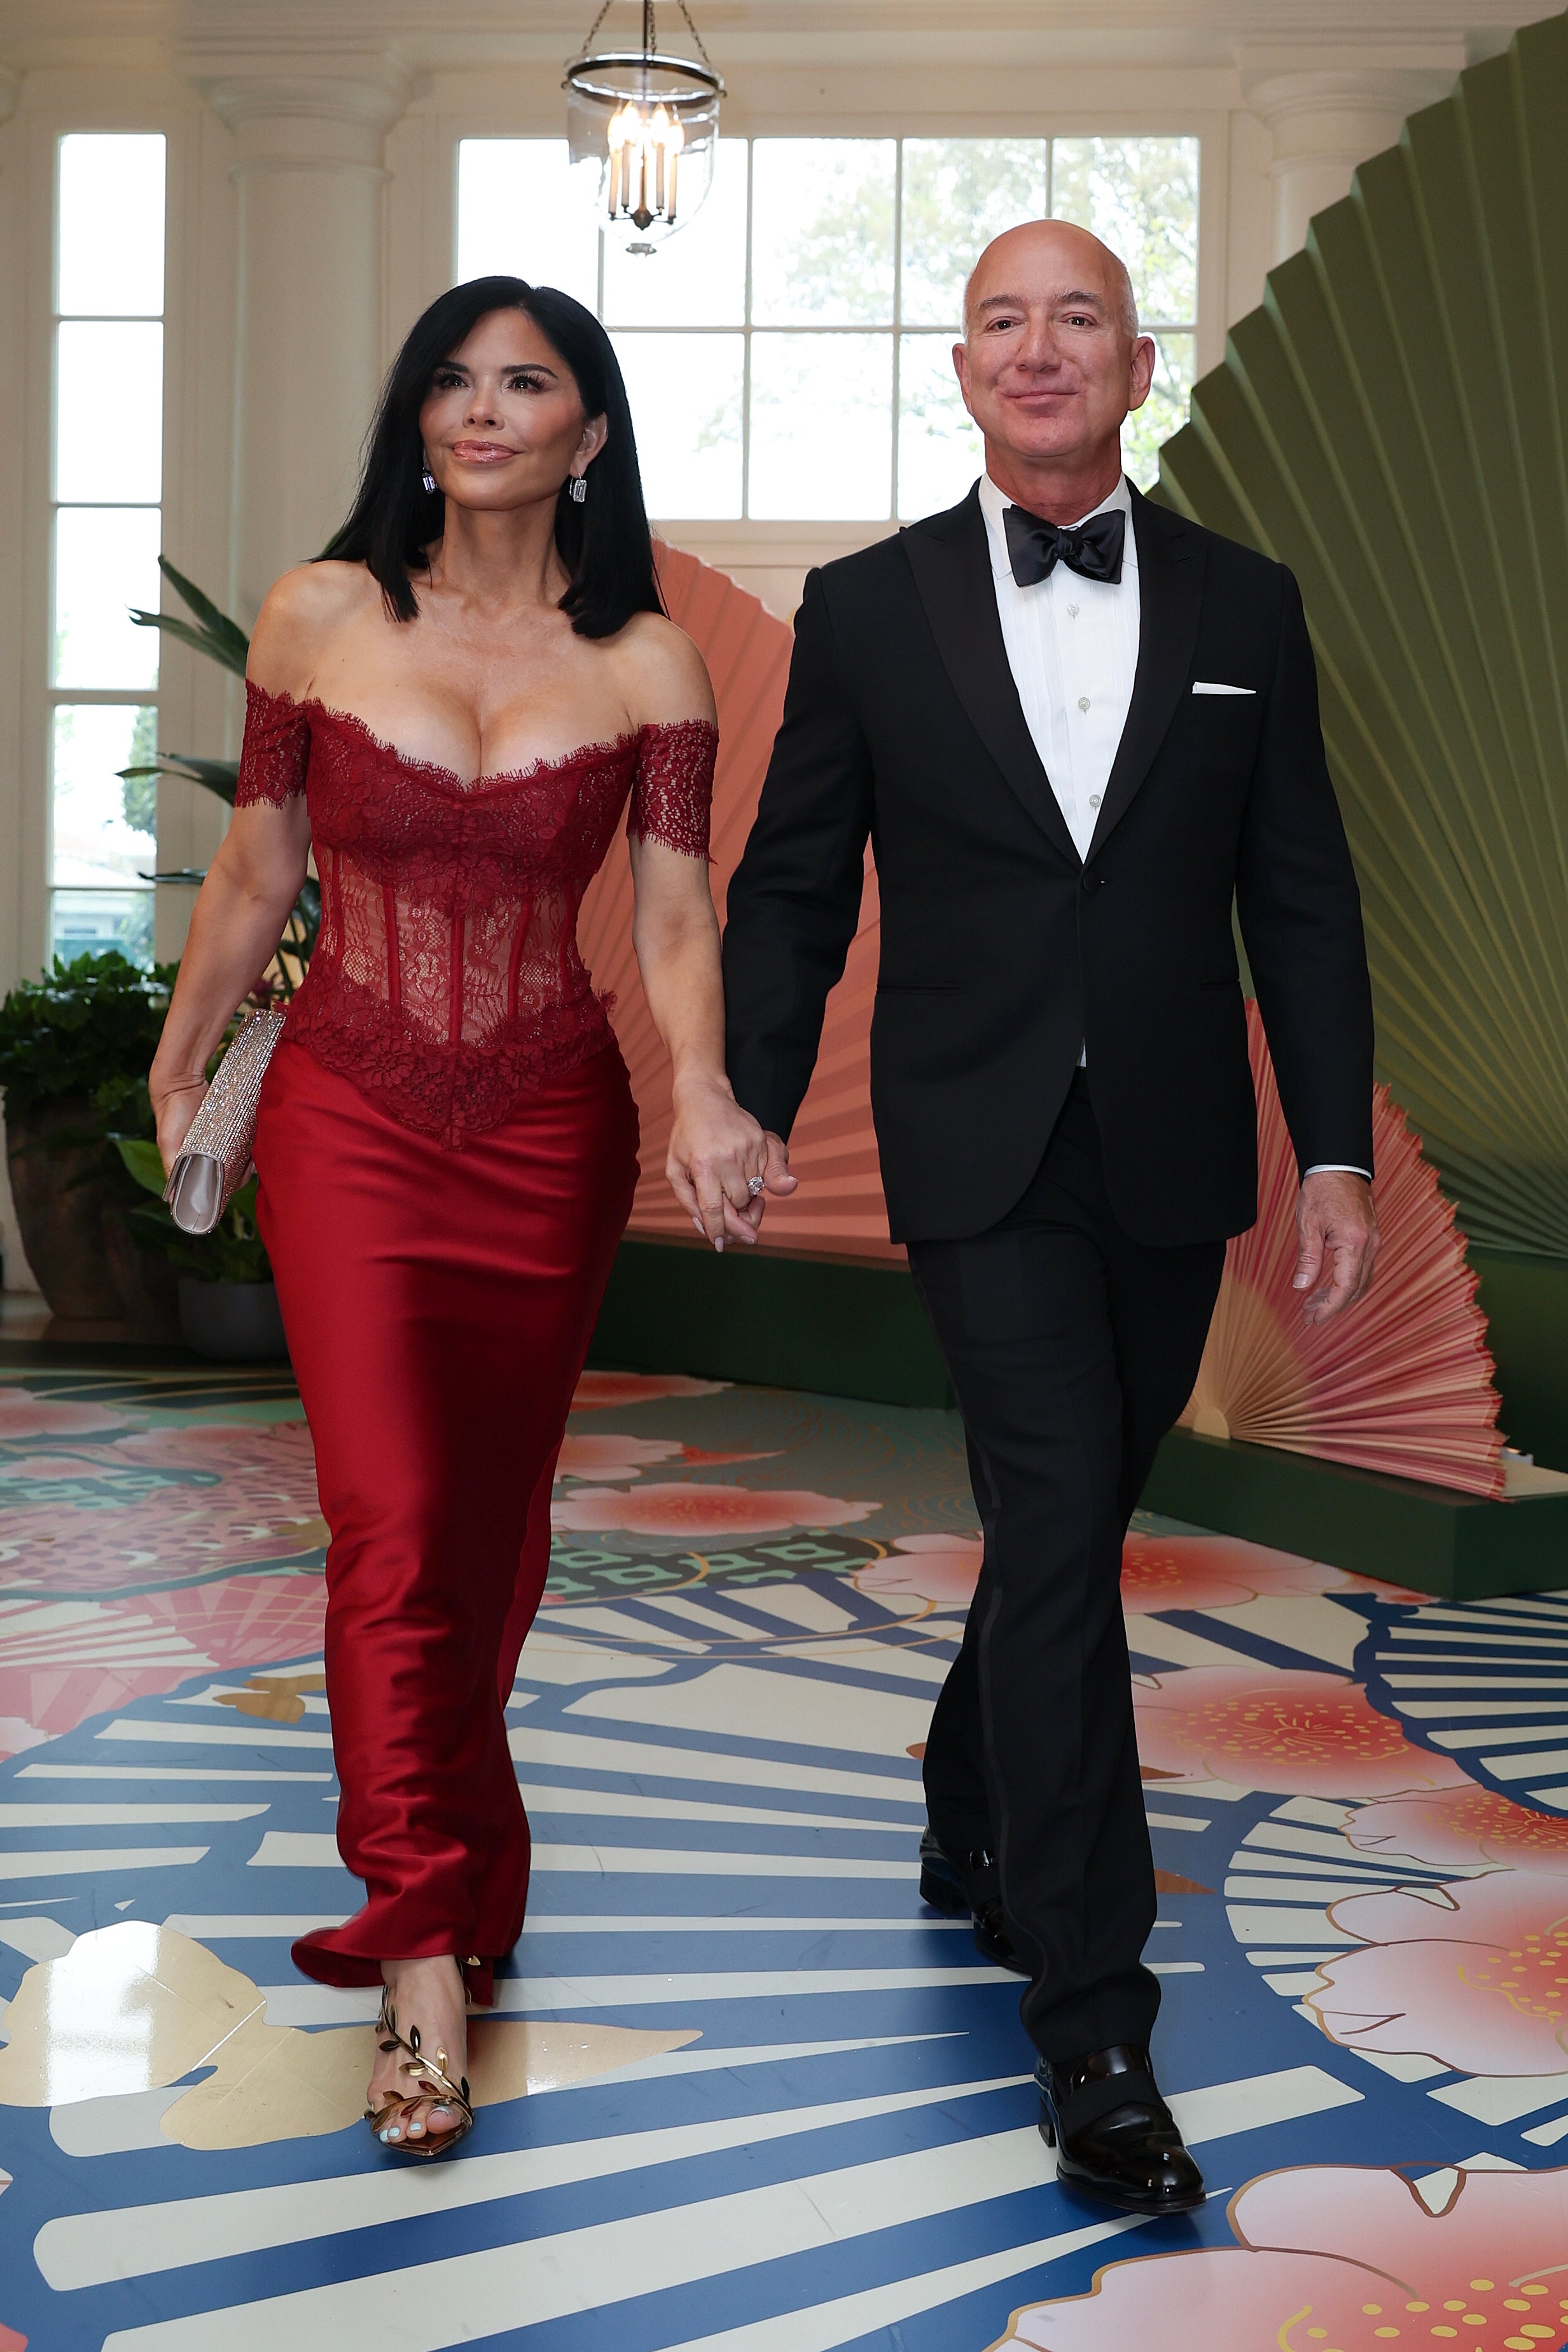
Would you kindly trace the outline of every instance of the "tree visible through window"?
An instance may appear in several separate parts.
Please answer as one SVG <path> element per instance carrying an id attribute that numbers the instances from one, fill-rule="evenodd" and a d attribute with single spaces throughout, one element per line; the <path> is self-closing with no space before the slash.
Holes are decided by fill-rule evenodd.
<path id="1" fill-rule="evenodd" d="M 721 141 L 712 193 L 689 226 L 649 257 L 631 257 L 599 237 L 568 174 L 565 142 L 466 140 L 459 151 L 458 277 L 501 269 L 561 287 L 595 309 L 611 331 L 626 374 L 651 511 L 664 520 L 737 518 L 814 520 L 913 519 L 958 499 L 980 469 L 980 445 L 960 400 L 951 362 L 967 268 L 988 238 L 1018 221 L 1051 215 L 1089 226 L 1127 259 L 1144 325 L 1159 347 L 1154 391 L 1124 436 L 1129 474 L 1145 487 L 1156 476 L 1158 446 L 1185 421 L 1196 364 L 1199 142 L 1175 136 L 1113 139 L 769 139 Z"/>

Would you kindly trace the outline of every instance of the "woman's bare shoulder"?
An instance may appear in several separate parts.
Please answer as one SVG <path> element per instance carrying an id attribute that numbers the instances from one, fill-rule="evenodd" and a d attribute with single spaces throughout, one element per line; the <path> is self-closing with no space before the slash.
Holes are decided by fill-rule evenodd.
<path id="1" fill-rule="evenodd" d="M 622 667 L 629 709 L 637 725 L 716 719 L 714 693 L 705 660 L 695 645 L 678 625 L 662 614 L 644 612 L 633 615 L 614 641 L 616 656 Z"/>
<path id="2" fill-rule="evenodd" d="M 302 696 L 309 690 L 326 639 L 380 601 L 380 589 L 363 563 L 327 561 L 302 564 L 281 575 L 265 598 L 251 640 L 247 676 L 266 691 Z"/>

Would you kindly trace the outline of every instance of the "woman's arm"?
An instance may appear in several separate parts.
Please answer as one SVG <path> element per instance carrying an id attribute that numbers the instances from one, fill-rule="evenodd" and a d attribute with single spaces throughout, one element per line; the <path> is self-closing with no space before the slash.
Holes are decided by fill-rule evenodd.
<path id="1" fill-rule="evenodd" d="M 196 900 L 177 982 L 148 1081 L 164 1167 L 171 1168 L 206 1090 L 205 1068 L 237 1006 L 258 982 L 277 949 L 306 874 L 311 834 L 302 789 L 278 806 L 262 799 L 236 808 Z M 330 625 L 353 584 L 339 579 L 350 566 L 303 567 L 279 580 L 263 604 L 252 642 L 247 677 L 267 695 L 300 698 L 308 688 L 315 649 L 324 626 Z"/>
<path id="2" fill-rule="evenodd" d="M 797 1189 L 779 1144 L 736 1103 L 724 1068 L 724 1011 L 718 929 L 705 862 L 632 834 L 629 842 L 636 898 L 632 939 L 649 1008 L 672 1060 L 674 1117 L 665 1171 L 672 1188 L 699 1230 L 722 1251 L 725 1236 L 753 1243 L 761 1216 L 761 1200 L 748 1190 L 751 1177 L 765 1178 L 767 1192 L 779 1198 Z"/>
<path id="3" fill-rule="evenodd" d="M 706 855 L 712 735 L 693 750 L 690 721 L 710 730 L 716 716 L 711 687 L 701 656 L 681 631 L 660 615 L 640 615 L 627 631 L 632 707 L 640 726 L 681 730 L 681 736 L 650 745 L 653 760 L 674 759 L 675 772 L 640 772 L 628 832 L 635 899 L 632 938 L 651 1014 L 672 1058 L 674 1118 L 666 1165 L 667 1180 L 697 1229 L 722 1252 L 726 1237 L 754 1243 L 764 1203 L 750 1183 L 759 1179 L 768 1193 L 781 1197 L 796 1189 L 782 1145 L 736 1103 L 725 1069 L 725 1020 L 719 936 Z M 699 794 L 694 774 L 680 774 L 681 757 L 702 763 Z"/>
<path id="4" fill-rule="evenodd" d="M 306 874 L 310 832 L 302 797 L 281 809 L 261 804 L 236 810 L 197 898 L 174 991 L 149 1079 L 161 1153 L 170 1170 L 206 1089 L 204 1070 L 236 1008 L 259 980 L 279 943 Z"/>

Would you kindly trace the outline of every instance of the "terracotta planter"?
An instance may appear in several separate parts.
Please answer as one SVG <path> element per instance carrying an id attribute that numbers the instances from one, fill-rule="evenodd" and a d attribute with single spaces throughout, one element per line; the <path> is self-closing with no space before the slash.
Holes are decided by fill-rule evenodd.
<path id="1" fill-rule="evenodd" d="M 103 1210 L 102 1231 L 110 1273 L 132 1339 L 160 1345 L 180 1345 L 179 1270 L 164 1259 L 140 1247 L 121 1204 L 113 1202 Z"/>
<path id="2" fill-rule="evenodd" d="M 204 1357 L 223 1361 L 260 1362 L 287 1360 L 287 1349 L 276 1289 L 273 1284 L 235 1284 L 205 1281 L 185 1275 L 179 1283 L 179 1310 L 181 1331 L 186 1345 Z"/>
<path id="3" fill-rule="evenodd" d="M 57 1139 L 89 1127 L 94 1117 L 88 1098 L 60 1097 L 29 1113 L 8 1115 L 6 1124 L 9 1176 L 20 1236 L 28 1263 L 53 1315 L 66 1319 L 120 1320 L 122 1310 L 103 1244 L 103 1213 L 111 1197 L 100 1171 L 102 1145 L 63 1143 Z"/>

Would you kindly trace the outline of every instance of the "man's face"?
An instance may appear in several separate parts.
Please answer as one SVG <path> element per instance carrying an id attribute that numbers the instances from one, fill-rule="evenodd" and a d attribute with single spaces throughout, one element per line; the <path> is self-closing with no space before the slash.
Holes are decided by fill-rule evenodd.
<path id="1" fill-rule="evenodd" d="M 1092 458 L 1117 442 L 1124 417 L 1147 397 L 1155 354 L 1153 342 L 1128 331 L 1126 289 L 1114 257 L 1088 233 L 1063 223 L 1041 221 L 1006 232 L 983 253 L 969 288 L 965 342 L 955 347 L 954 358 L 965 402 L 988 444 L 1019 460 Z"/>

